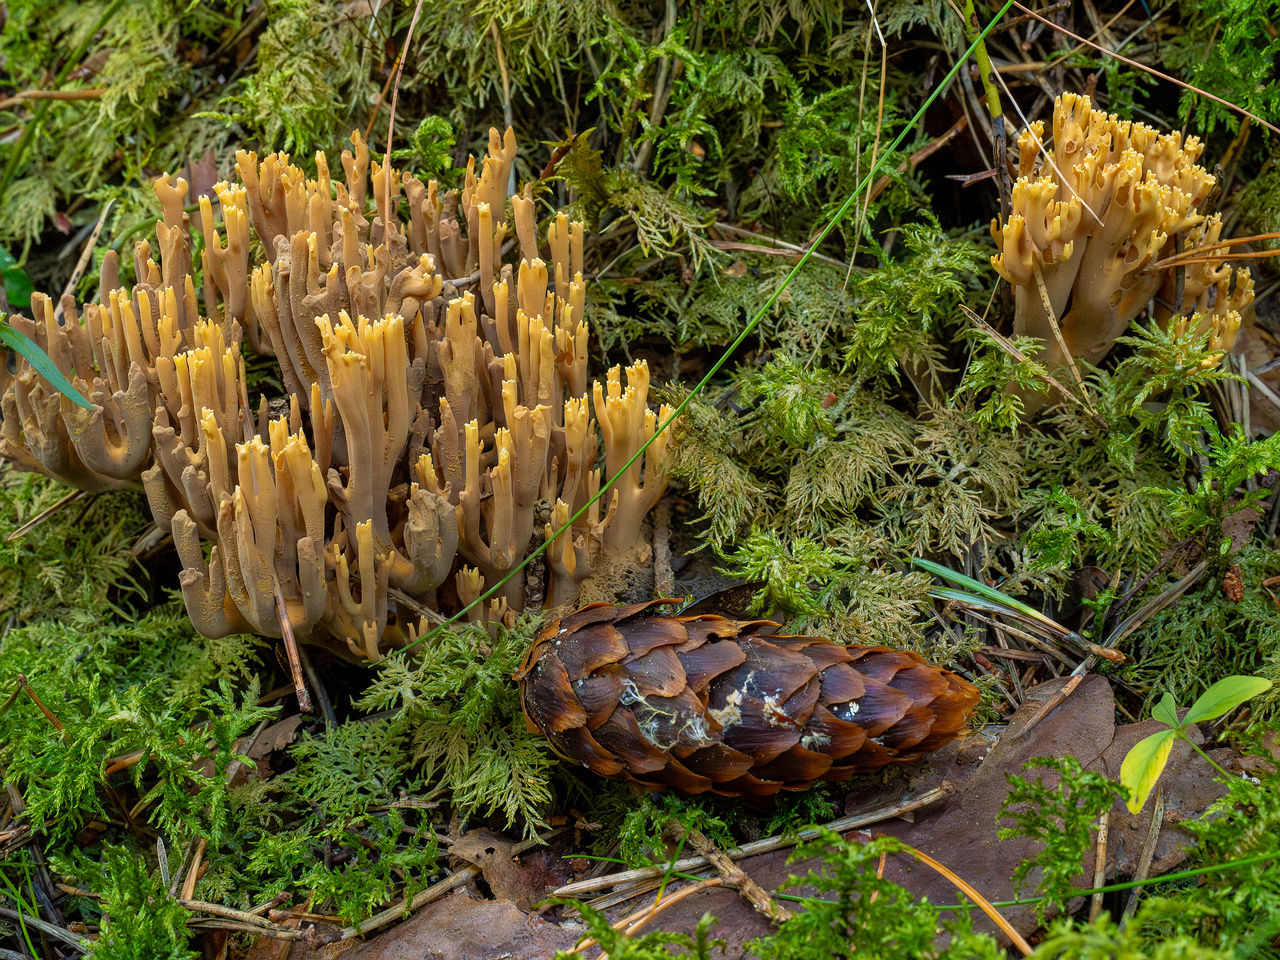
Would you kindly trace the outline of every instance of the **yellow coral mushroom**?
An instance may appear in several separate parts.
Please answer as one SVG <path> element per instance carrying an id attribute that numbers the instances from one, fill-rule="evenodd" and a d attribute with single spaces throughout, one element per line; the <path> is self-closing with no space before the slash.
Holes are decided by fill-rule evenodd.
<path id="1" fill-rule="evenodd" d="M 342 157 L 345 183 L 331 181 L 323 153 L 313 181 L 284 154 L 237 154 L 240 185 L 217 184 L 220 230 L 210 198 L 201 198 L 203 305 L 193 283 L 187 183 L 166 176 L 154 183 L 164 211 L 155 249 L 145 240 L 134 247 L 135 287 L 120 286 L 116 253 L 106 255 L 98 303 L 62 302 L 66 323 L 58 323 L 48 297 L 32 296 L 34 318 L 11 318 L 96 405 L 91 413 L 68 403 L 21 357 L 12 376 L 0 354 L 0 457 L 86 489 L 142 486 L 158 525 L 172 534 L 184 569 L 179 580 L 192 622 L 207 637 L 250 631 L 328 645 L 340 654 L 368 661 L 422 633 L 414 621 L 423 610 L 452 613 L 517 568 L 534 545 L 552 538 L 600 487 L 597 430 L 604 435 L 608 476 L 614 475 L 656 430 L 644 363 L 628 368 L 625 392 L 616 369 L 592 391 L 588 382 L 582 225 L 557 215 L 540 243 L 532 192 L 506 197 L 516 146 L 511 131 L 491 134 L 489 156 L 468 165 L 461 195 L 377 164 L 358 134 Z M 490 623 L 529 604 L 568 605 L 600 565 L 638 545 L 644 517 L 665 488 L 666 439 L 662 438 L 621 478 L 606 509 L 595 506 L 550 546 L 544 581 L 527 583 L 521 570 L 479 615 Z M 250 406 L 243 351 L 275 358 L 287 400 Z M 502 262 L 508 235 L 520 246 L 517 263 Z M 252 263 L 251 230 L 266 256 Z M 399 218 L 402 194 L 408 201 L 408 223 Z"/>
<path id="2" fill-rule="evenodd" d="M 1011 211 L 1005 222 L 993 221 L 992 233 L 1000 252 L 991 260 L 998 273 L 1015 287 L 1015 334 L 1040 338 L 1045 344 L 1042 360 L 1051 368 L 1062 368 L 1072 359 L 1098 363 L 1142 310 L 1155 303 L 1155 319 L 1164 323 L 1172 316 L 1199 312 L 1214 330 L 1214 350 L 1230 351 L 1243 311 L 1253 300 L 1253 283 L 1246 270 L 1235 271 L 1223 264 L 1201 264 L 1186 270 L 1180 303 L 1176 289 L 1176 269 L 1159 262 L 1174 253 L 1176 236 L 1182 233 L 1186 252 L 1216 244 L 1222 228 L 1220 217 L 1199 212 L 1216 181 L 1197 163 L 1204 148 L 1197 138 L 1168 134 L 1093 109 L 1089 98 L 1064 92 L 1054 104 L 1052 149 L 1045 150 L 1043 121 L 1036 121 L 1018 138 L 1018 178 L 1013 188 Z"/>

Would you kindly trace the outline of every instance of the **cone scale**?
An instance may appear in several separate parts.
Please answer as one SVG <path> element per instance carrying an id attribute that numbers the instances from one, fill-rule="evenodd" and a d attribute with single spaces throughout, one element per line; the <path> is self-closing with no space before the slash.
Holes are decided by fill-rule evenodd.
<path id="1" fill-rule="evenodd" d="M 932 665 L 914 653 L 886 648 L 844 646 L 819 637 L 769 636 L 772 621 L 736 621 L 714 616 L 670 617 L 656 610 L 671 600 L 621 606 L 594 604 L 549 625 L 539 634 L 516 675 L 527 723 L 547 737 L 558 754 L 603 776 L 622 778 L 653 790 L 673 788 L 687 794 L 766 796 L 914 760 L 959 736 L 980 699 L 977 688 L 955 674 Z"/>

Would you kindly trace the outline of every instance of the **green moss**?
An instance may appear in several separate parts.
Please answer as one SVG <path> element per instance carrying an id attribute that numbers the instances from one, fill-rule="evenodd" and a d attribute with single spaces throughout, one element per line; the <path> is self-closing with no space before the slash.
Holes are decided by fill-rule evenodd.
<path id="1" fill-rule="evenodd" d="M 144 858 L 135 850 L 104 846 L 102 861 L 96 870 L 86 865 L 84 880 L 103 892 L 102 907 L 104 917 L 99 936 L 87 955 L 100 960 L 134 960 L 144 957 L 160 960 L 193 960 L 200 954 L 188 948 L 190 933 L 186 925 L 188 914 L 170 893 L 156 871 L 149 871 Z"/>
<path id="2" fill-rule="evenodd" d="M 1280 567 L 1264 545 L 1222 551 L 1223 521 L 1264 496 L 1256 481 L 1280 463 L 1275 447 L 1220 427 L 1209 396 L 1232 385 L 1195 333 L 1136 328 L 1100 370 L 1084 369 L 1088 408 L 1066 404 L 1026 425 L 1010 381 L 1037 388 L 1037 370 L 965 335 L 960 303 L 997 315 L 985 234 L 995 192 L 978 185 L 955 198 L 936 170 L 899 166 L 940 132 L 933 114 L 886 161 L 887 187 L 845 224 L 781 295 L 750 341 L 678 425 L 672 478 L 702 512 L 706 536 L 737 574 L 766 580 L 765 596 L 793 614 L 792 626 L 850 643 L 889 642 L 961 668 L 985 634 L 937 629 L 927 578 L 909 571 L 912 556 L 933 555 L 1039 604 L 1060 598 L 1071 575 L 1090 563 L 1134 583 L 1185 541 L 1213 560 L 1211 575 L 1132 638 L 1125 680 L 1153 698 L 1169 690 L 1185 702 L 1225 672 L 1280 676 L 1280 609 L 1261 584 Z M 148 847 L 116 878 L 123 808 L 168 836 L 173 862 L 197 835 L 213 843 L 196 895 L 242 907 L 288 888 L 353 921 L 423 886 L 438 863 L 432 835 L 443 817 L 483 818 L 529 834 L 562 806 L 604 794 L 618 807 L 635 804 L 626 790 L 576 781 L 525 728 L 510 676 L 531 636 L 532 620 L 496 637 L 464 630 L 350 680 L 355 704 L 332 730 L 309 717 L 271 779 L 224 784 L 234 739 L 260 723 L 256 689 L 284 681 L 262 640 L 197 637 L 174 601 L 156 597 L 128 549 L 148 523 L 140 497 L 116 493 L 79 500 L 0 552 L 0 678 L 24 675 L 67 730 L 59 734 L 24 693 L 0 717 L 0 762 L 46 826 L 46 847 L 68 874 L 107 892 L 113 920 L 101 949 L 184 956 L 185 944 Z M 418 173 L 456 186 L 460 156 L 510 119 L 526 147 L 516 169 L 546 212 L 564 207 L 588 218 L 591 320 L 603 362 L 659 342 L 674 346 L 682 375 L 697 375 L 781 286 L 822 219 L 843 202 L 913 111 L 926 84 L 906 50 L 933 64 L 959 54 L 961 24 L 946 5 L 908 0 L 865 5 L 824 0 L 727 0 L 671 6 L 568 0 L 444 0 L 423 5 L 397 98 L 397 158 Z M 0 149 L 15 175 L 0 205 L 0 239 L 22 253 L 5 268 L 60 290 L 83 231 L 114 201 L 94 263 L 111 243 L 125 254 L 158 213 L 148 179 L 213 152 L 224 176 L 234 147 L 293 150 L 302 164 L 355 127 L 382 138 L 389 106 L 381 99 L 416 3 L 123 1 L 98 33 L 88 36 L 108 2 L 10 2 L 0 45 L 7 89 L 46 88 L 82 39 L 89 45 L 65 87 L 103 87 L 100 98 L 49 104 L 37 130 L 30 105 L 12 104 L 0 119 L 28 143 L 19 161 L 13 136 Z M 1128 928 L 1058 928 L 1040 949 L 1045 956 L 1209 956 L 1242 929 L 1241 955 L 1265 951 L 1271 931 L 1249 899 L 1274 907 L 1270 877 L 1252 873 L 1146 906 Z M 773 956 L 807 955 L 808 937 L 847 933 L 832 955 L 860 942 L 860 956 L 929 949 L 934 911 L 870 880 L 866 852 L 832 840 L 810 849 L 827 859 L 828 899 L 760 951 Z M 1177 66 L 1257 110 L 1274 112 L 1273 46 L 1255 5 L 1228 4 L 1216 20 L 1187 0 L 1182 23 L 1145 57 Z M 1269 798 L 1235 791 L 1203 826 L 1203 856 L 1229 858 L 1268 848 L 1259 831 L 1276 831 Z M 1268 229 L 1276 159 L 1254 137 L 1237 169 L 1237 233 Z M 0 479 L 0 537 L 53 503 L 64 490 L 7 472 Z M 1106 65 L 1099 105 L 1163 108 Z M 90 820 L 109 823 L 107 844 L 73 857 L 69 840 Z M 824 815 L 826 799 L 811 793 L 769 829 Z M 1246 599 L 1234 604 L 1221 593 L 1221 573 L 1234 561 L 1242 566 Z M 665 944 L 614 938 L 611 955 L 651 956 Z M 991 942 L 957 929 L 952 953 L 989 954 Z M 705 830 L 741 811 L 730 802 L 703 809 Z M 155 923 L 128 941 L 123 919 L 150 910 Z M 250 386 L 274 394 L 282 386 L 250 361 Z M 1179 574 L 1167 569 L 1133 598 L 1131 610 Z M 140 761 L 107 777 L 103 763 L 136 749 Z M 642 834 L 676 807 L 651 802 Z M 891 41 L 882 88 L 878 29 Z M 889 942 L 864 943 L 877 924 L 896 932 Z M 705 928 L 682 947 L 709 953 Z M 567 152 L 540 178 L 553 148 Z M 1210 128 L 1227 117 L 1205 104 Z M 79 291 L 94 292 L 94 266 Z"/>
<path id="3" fill-rule="evenodd" d="M 1221 577 L 1207 576 L 1198 587 L 1178 603 L 1155 615 L 1134 638 L 1131 654 L 1135 662 L 1125 670 L 1124 677 L 1146 695 L 1148 708 L 1167 691 L 1180 703 L 1190 703 L 1214 681 L 1230 675 L 1257 675 L 1280 681 L 1280 608 L 1272 595 L 1274 589 L 1262 587 L 1262 580 L 1280 574 L 1280 553 L 1252 544 L 1236 555 L 1244 585 L 1244 598 L 1235 603 L 1224 594 Z M 1274 715 L 1280 698 L 1274 690 L 1253 704 L 1254 713 Z"/>

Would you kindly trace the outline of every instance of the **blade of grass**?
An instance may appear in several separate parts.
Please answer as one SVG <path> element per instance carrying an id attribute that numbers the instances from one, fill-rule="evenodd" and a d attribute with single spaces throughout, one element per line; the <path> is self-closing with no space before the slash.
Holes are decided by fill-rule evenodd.
<path id="1" fill-rule="evenodd" d="M 61 393 L 83 408 L 92 411 L 94 408 L 65 377 L 45 352 L 34 342 L 4 321 L 0 321 L 0 342 L 25 358 L 37 372 Z"/>
<path id="2" fill-rule="evenodd" d="M 762 321 L 822 243 L 835 229 L 858 200 L 884 164 L 913 130 L 928 108 L 943 93 L 995 26 L 1017 1 L 1005 0 L 995 17 L 981 31 L 953 66 L 927 97 L 901 131 L 814 239 L 780 284 L 715 363 L 668 417 L 660 423 L 654 433 L 616 473 L 602 484 L 597 494 L 585 503 L 555 532 L 496 583 L 457 613 L 401 650 L 407 650 L 436 635 L 441 630 L 461 620 L 473 609 L 495 596 L 510 579 L 521 571 L 588 512 L 611 488 L 617 479 L 625 475 L 638 462 L 658 436 L 668 429 L 681 416 L 693 397 L 701 393 Z"/>
<path id="3" fill-rule="evenodd" d="M 1158 596 L 1149 601 L 1117 626 L 1102 645 L 1109 648 L 1114 647 L 1122 640 L 1135 631 L 1150 617 L 1178 599 L 1199 580 L 1207 570 L 1207 563 L 1202 561 L 1180 580 L 1168 588 Z"/>
<path id="4" fill-rule="evenodd" d="M 1006 608 L 1017 611 L 1026 617 L 1066 634 L 1071 632 L 1030 606 L 970 577 L 966 576 L 934 562 L 914 557 L 913 565 L 943 579 L 968 589 L 988 600 Z"/>
<path id="5" fill-rule="evenodd" d="M 1094 894 L 1125 891 L 1158 884 L 1169 883 L 1233 869 L 1238 869 L 1277 859 L 1275 853 L 1269 853 L 1239 860 L 1215 864 L 1180 872 L 1164 874 L 1139 881 L 1132 881 L 1108 885 L 1085 890 L 1073 890 L 1070 898 L 1090 896 Z M 1034 897 L 1013 900 L 992 902 L 993 907 L 1002 907 L 1028 905 L 1045 901 L 1048 897 Z M 974 909 L 977 903 L 938 905 L 935 909 L 953 911 Z"/>
<path id="6" fill-rule="evenodd" d="M 999 602 L 990 600 L 967 592 L 945 587 L 932 587 L 929 592 L 931 597 L 989 613 L 1003 616 L 1034 629 L 1058 638 L 1072 638 L 1078 643 L 1083 642 L 1075 634 L 1055 622 L 1043 617 L 1032 618 Z"/>

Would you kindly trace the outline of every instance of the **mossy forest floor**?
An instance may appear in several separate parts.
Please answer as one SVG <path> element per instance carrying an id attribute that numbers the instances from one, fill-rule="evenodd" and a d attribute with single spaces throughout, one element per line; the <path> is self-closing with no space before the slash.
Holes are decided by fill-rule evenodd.
<path id="1" fill-rule="evenodd" d="M 968 956 L 1235 958 L 1280 956 L 1280 686 L 1186 732 L 1222 771 L 1181 739 L 1141 813 L 1130 813 L 1116 784 L 1127 752 L 1160 724 L 1166 694 L 1181 710 L 1228 675 L 1280 680 L 1280 278 L 1267 236 L 1280 228 L 1280 47 L 1280 0 L 1073 0 L 1009 11 L 986 39 L 1010 140 L 1065 92 L 1090 92 L 1101 110 L 1202 139 L 1224 237 L 1262 237 L 1233 249 L 1256 290 L 1231 349 L 1140 312 L 1125 339 L 1070 385 L 1077 398 L 1021 417 L 1004 385 L 1029 370 L 977 329 L 966 308 L 1009 335 L 1017 298 L 992 267 L 992 219 L 1001 215 L 993 120 L 981 77 L 965 65 L 920 117 L 917 111 L 968 47 L 963 14 L 986 26 L 1000 6 L 908 0 L 429 0 L 421 6 L 396 97 L 396 163 L 452 187 L 493 126 L 513 125 L 522 145 L 518 182 L 556 165 L 540 216 L 562 208 L 586 222 L 592 372 L 644 357 L 663 401 L 681 402 L 767 303 L 762 319 L 676 422 L 670 490 L 650 519 L 655 549 L 628 577 L 634 599 L 667 593 L 733 616 L 773 615 L 795 631 L 911 649 L 974 680 L 984 696 L 970 736 L 918 765 L 785 797 L 772 807 L 647 795 L 568 767 L 525 727 L 512 676 L 541 620 L 529 613 L 495 635 L 462 628 L 371 669 L 308 653 L 315 710 L 300 714 L 283 648 L 255 635 L 206 640 L 186 620 L 172 542 L 156 532 L 141 493 L 82 494 L 0 466 L 0 957 L 549 957 L 589 932 L 613 960 L 679 954 L 778 958 Z M 357 128 L 382 150 L 397 62 L 417 5 L 409 0 L 13 0 L 0 6 L 0 270 L 11 311 L 22 312 L 33 288 L 60 294 L 96 224 L 104 226 L 74 292 L 92 297 L 103 254 L 155 228 L 154 176 L 181 170 L 197 194 L 231 173 L 235 149 L 289 150 L 301 165 Z M 606 873 L 662 865 L 704 843 L 723 850 L 773 837 L 801 841 L 741 861 L 766 898 L 796 915 L 778 924 L 746 904 L 741 877 L 688 866 L 611 896 Z M 913 560 L 929 559 L 1025 603 L 1063 628 L 937 595 L 942 583 Z M 795 262 L 852 195 L 856 201 L 793 278 Z M 554 888 L 590 880 L 574 904 L 539 905 Z M 846 816 L 869 821 L 843 832 L 796 833 Z M 943 879 L 903 845 L 937 859 L 972 888 Z M 281 391 L 249 357 L 250 390 Z M 971 906 L 976 892 L 994 903 L 1008 930 Z"/>

